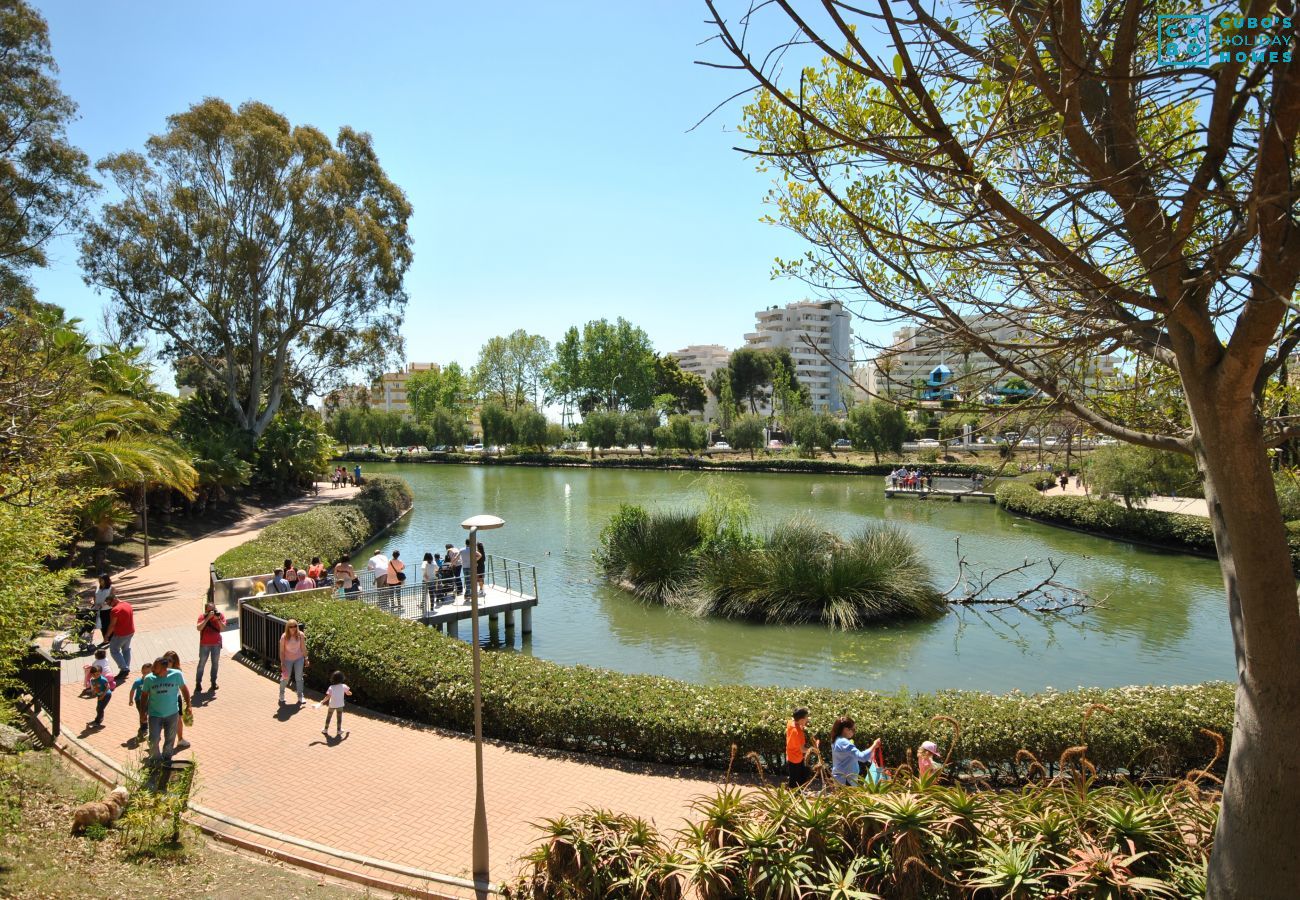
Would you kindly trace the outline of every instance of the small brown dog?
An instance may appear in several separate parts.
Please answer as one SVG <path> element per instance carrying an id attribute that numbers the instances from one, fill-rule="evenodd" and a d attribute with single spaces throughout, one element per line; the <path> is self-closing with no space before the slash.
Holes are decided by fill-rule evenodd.
<path id="1" fill-rule="evenodd" d="M 116 786 L 103 800 L 87 802 L 73 811 L 72 834 L 82 834 L 87 827 L 93 824 L 106 825 L 116 820 L 127 806 L 128 794 L 126 787 Z"/>

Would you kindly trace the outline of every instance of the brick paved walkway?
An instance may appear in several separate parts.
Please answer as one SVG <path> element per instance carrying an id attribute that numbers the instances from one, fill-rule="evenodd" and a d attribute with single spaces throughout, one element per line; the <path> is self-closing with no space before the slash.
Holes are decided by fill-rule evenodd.
<path id="1" fill-rule="evenodd" d="M 474 793 L 473 743 L 461 735 L 393 720 L 349 707 L 342 742 L 322 736 L 324 709 L 277 707 L 278 685 L 228 658 L 239 643 L 235 624 L 227 632 L 217 694 L 202 694 L 195 706 L 195 725 L 186 732 L 200 770 L 194 801 L 219 812 L 286 834 L 366 856 L 460 877 L 468 877 Z M 596 805 L 647 817 L 663 828 L 680 825 L 690 799 L 711 790 L 716 782 L 658 767 L 614 767 L 577 755 L 553 753 L 504 744 L 485 747 L 486 795 L 494 880 L 510 877 L 519 869 L 516 861 L 539 835 L 530 824 L 577 807 Z M 244 541 L 277 518 L 346 495 L 336 489 L 288 504 L 205 538 L 156 555 L 151 565 L 114 578 L 121 596 L 135 604 L 137 629 L 133 650 L 135 666 L 165 649 L 178 650 L 191 688 L 198 643 L 195 628 L 206 591 L 209 563 L 221 552 Z M 94 701 L 79 697 L 82 659 L 65 663 L 62 726 L 119 762 L 135 762 L 143 749 L 135 745 L 136 716 L 123 691 L 112 698 L 102 732 L 82 731 L 94 713 Z"/>

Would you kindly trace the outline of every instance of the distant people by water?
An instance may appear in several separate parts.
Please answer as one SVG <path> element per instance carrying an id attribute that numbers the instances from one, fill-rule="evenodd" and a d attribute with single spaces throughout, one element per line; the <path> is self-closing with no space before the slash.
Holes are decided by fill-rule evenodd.
<path id="1" fill-rule="evenodd" d="M 361 466 L 357 463 L 354 467 L 353 474 L 354 477 L 353 484 L 359 486 L 363 483 Z"/>
<path id="2" fill-rule="evenodd" d="M 374 553 L 367 562 L 366 568 L 368 572 L 372 573 L 373 578 L 373 582 L 376 587 L 383 587 L 387 582 L 388 557 L 380 549 L 376 549 Z"/>
<path id="3" fill-rule="evenodd" d="M 343 554 L 337 562 L 334 568 L 334 584 L 345 594 L 358 592 L 361 586 L 357 583 L 355 570 L 351 563 L 349 554 Z"/>
<path id="4" fill-rule="evenodd" d="M 317 588 L 316 580 L 312 578 L 307 570 L 300 570 L 298 573 L 298 578 L 294 589 L 297 591 L 310 590 Z"/>
<path id="5" fill-rule="evenodd" d="M 458 596 L 463 593 L 461 581 L 462 574 L 461 551 L 452 544 L 446 543 L 444 549 L 444 557 L 450 570 L 453 581 L 453 593 Z"/>

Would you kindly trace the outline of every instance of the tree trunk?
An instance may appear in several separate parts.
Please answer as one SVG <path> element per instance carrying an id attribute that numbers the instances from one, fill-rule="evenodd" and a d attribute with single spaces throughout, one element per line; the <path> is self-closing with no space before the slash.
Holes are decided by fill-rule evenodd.
<path id="1" fill-rule="evenodd" d="M 1234 728 L 1222 803 L 1209 870 L 1209 900 L 1292 900 L 1300 891 L 1300 746 L 1300 611 L 1288 547 L 1261 429 L 1250 400 L 1220 390 L 1213 379 L 1190 385 L 1183 379 L 1194 424 L 1193 448 L 1205 479 L 1205 493 L 1227 595 L 1238 672 Z"/>

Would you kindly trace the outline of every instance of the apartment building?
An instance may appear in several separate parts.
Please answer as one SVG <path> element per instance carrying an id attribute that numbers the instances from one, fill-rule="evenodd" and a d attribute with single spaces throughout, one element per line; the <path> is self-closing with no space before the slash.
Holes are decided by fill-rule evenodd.
<path id="1" fill-rule="evenodd" d="M 676 351 L 672 351 L 669 355 L 676 359 L 682 371 L 699 376 L 707 385 L 714 372 L 728 365 L 732 351 L 721 345 L 710 344 L 708 345 L 692 345 Z M 717 398 L 710 392 L 706 390 L 706 401 L 702 415 L 704 421 L 714 421 L 717 417 Z"/>
<path id="2" fill-rule="evenodd" d="M 908 325 L 895 331 L 891 345 L 880 351 L 867 367 L 867 389 L 877 397 L 915 397 L 919 399 L 993 401 L 1008 391 L 1007 383 L 1016 376 L 1002 368 L 981 352 L 965 352 L 953 348 L 951 338 L 935 329 Z M 1012 323 L 990 322 L 982 330 L 977 322 L 972 326 L 1000 344 L 1031 343 L 1036 337 Z M 1111 356 L 1099 356 L 1088 360 L 1088 371 L 1082 373 L 1085 383 L 1096 383 L 1115 375 L 1117 359 Z"/>
<path id="3" fill-rule="evenodd" d="M 406 385 L 411 374 L 421 371 L 439 371 L 437 363 L 408 363 L 405 369 L 396 372 L 384 373 L 378 381 L 372 386 L 370 396 L 370 405 L 372 409 L 409 414 L 410 408 L 407 399 Z"/>
<path id="4" fill-rule="evenodd" d="M 847 375 L 853 368 L 851 320 L 840 301 L 823 301 L 803 300 L 780 307 L 774 306 L 756 313 L 756 329 L 745 335 L 746 345 L 758 349 L 787 348 L 791 353 L 799 383 L 809 389 L 812 408 L 820 412 L 843 413 L 847 407 L 846 399 L 852 395 L 852 381 Z M 770 403 L 765 402 L 761 412 L 771 413 Z"/>

